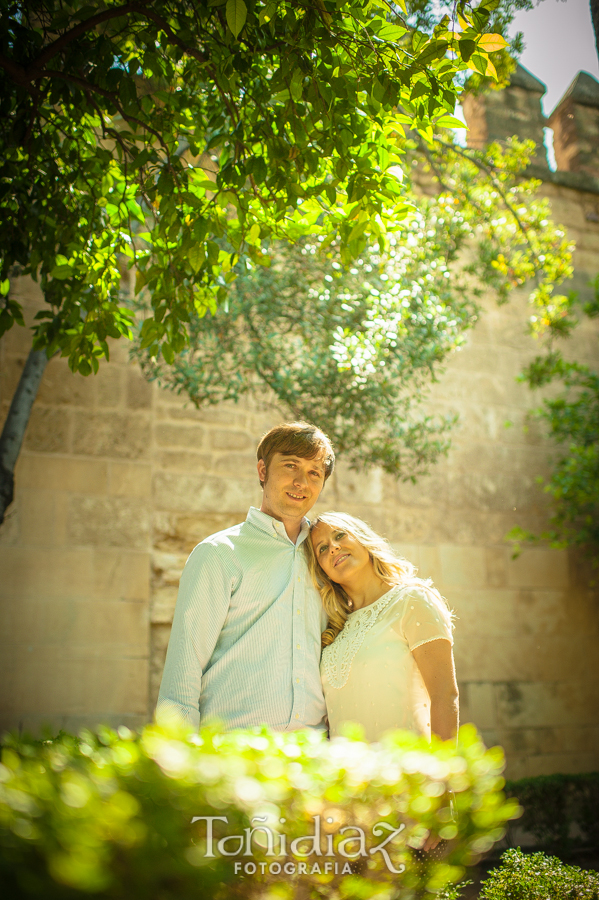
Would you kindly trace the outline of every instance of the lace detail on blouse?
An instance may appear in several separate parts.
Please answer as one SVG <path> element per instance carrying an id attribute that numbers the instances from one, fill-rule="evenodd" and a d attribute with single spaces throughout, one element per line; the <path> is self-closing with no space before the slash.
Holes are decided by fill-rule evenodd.
<path id="1" fill-rule="evenodd" d="M 373 603 L 351 614 L 348 618 L 343 628 L 332 643 L 323 649 L 321 660 L 321 666 L 330 686 L 335 689 L 342 689 L 348 681 L 353 661 L 367 634 L 375 624 L 381 614 L 397 597 L 401 590 L 414 585 L 401 584 L 396 586 Z"/>

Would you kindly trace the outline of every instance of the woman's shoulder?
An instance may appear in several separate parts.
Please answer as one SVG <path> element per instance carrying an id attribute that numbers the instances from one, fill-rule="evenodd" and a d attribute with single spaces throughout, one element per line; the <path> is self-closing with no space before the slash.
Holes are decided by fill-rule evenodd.
<path id="1" fill-rule="evenodd" d="M 416 609 L 428 609 L 440 614 L 445 621 L 451 622 L 451 613 L 446 602 L 430 580 L 415 577 L 397 585 L 395 597 L 389 608 L 391 618 Z"/>

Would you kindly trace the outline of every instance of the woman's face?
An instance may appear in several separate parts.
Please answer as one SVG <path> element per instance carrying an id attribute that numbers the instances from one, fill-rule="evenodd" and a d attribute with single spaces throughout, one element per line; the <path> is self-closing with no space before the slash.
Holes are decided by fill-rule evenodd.
<path id="1" fill-rule="evenodd" d="M 361 543 L 349 533 L 340 528 L 331 526 L 323 522 L 319 522 L 311 532 L 311 541 L 317 561 L 328 577 L 335 583 L 343 584 L 351 582 L 358 573 L 371 566 L 371 560 L 368 552 Z"/>

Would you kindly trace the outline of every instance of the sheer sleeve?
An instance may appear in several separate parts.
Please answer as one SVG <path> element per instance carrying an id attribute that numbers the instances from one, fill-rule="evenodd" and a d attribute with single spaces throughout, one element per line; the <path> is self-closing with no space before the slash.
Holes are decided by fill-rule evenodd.
<path id="1" fill-rule="evenodd" d="M 436 589 L 423 584 L 416 586 L 410 590 L 407 596 L 404 595 L 403 614 L 395 620 L 392 626 L 397 633 L 407 642 L 410 651 L 428 642 L 440 639 L 448 640 L 453 646 L 453 639 L 451 615 L 448 608 Z"/>

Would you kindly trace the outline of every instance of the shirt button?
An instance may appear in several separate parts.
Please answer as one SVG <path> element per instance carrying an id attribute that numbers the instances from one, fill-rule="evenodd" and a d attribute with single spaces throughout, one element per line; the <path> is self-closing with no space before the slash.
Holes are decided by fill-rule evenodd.
<path id="1" fill-rule="evenodd" d="M 298 609 L 297 612 L 298 615 L 302 614 L 301 613 L 301 609 Z"/>
<path id="2" fill-rule="evenodd" d="M 296 714 L 295 717 L 297 719 L 299 719 L 299 714 Z"/>
<path id="3" fill-rule="evenodd" d="M 296 645 L 296 646 L 298 650 L 301 649 L 301 645 L 299 644 Z"/>
<path id="4" fill-rule="evenodd" d="M 298 678 L 296 678 L 296 683 L 300 683 L 300 679 Z"/>

